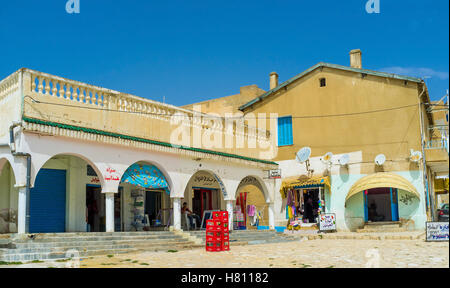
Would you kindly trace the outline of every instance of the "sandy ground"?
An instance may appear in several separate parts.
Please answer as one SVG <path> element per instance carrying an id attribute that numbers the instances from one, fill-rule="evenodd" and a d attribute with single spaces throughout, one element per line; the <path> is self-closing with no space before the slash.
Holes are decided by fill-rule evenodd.
<path id="1" fill-rule="evenodd" d="M 194 268 L 207 267 L 230 268 L 275 268 L 279 267 L 294 268 L 307 268 L 311 267 L 324 268 L 369 267 L 413 268 L 418 267 L 449 267 L 449 242 L 425 242 L 421 240 L 327 240 L 302 240 L 289 243 L 240 246 L 231 247 L 231 251 L 223 252 L 207 252 L 202 249 L 197 249 L 175 252 L 148 252 L 113 255 L 113 257 L 103 256 L 84 259 L 80 262 L 80 267 L 122 267 L 145 268 L 153 267 L 168 268 Z"/>
<path id="2" fill-rule="evenodd" d="M 73 265 L 83 268 L 150 268 L 154 267 L 163 268 L 304 268 L 341 268 L 352 267 L 356 268 L 365 267 L 396 268 L 438 267 L 449 268 L 449 242 L 426 242 L 422 240 L 337 240 L 333 239 L 309 240 L 304 239 L 288 243 L 239 246 L 231 246 L 231 251 L 223 252 L 207 252 L 203 249 L 197 249 L 173 252 L 143 252 L 101 256 L 85 258 L 78 262 L 54 262 L 34 263 L 19 265 L 9 265 L 0 267 L 49 267 L 62 268 Z"/>

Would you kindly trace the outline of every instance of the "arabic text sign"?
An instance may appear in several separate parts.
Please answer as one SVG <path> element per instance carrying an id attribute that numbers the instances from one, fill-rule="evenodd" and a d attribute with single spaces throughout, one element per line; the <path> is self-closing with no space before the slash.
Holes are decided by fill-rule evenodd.
<path id="1" fill-rule="evenodd" d="M 336 230 L 336 218 L 335 214 L 331 213 L 327 214 L 320 214 L 319 219 L 320 217 L 319 226 L 321 231 L 332 231 Z"/>
<path id="2" fill-rule="evenodd" d="M 449 222 L 426 222 L 426 241 L 449 241 Z"/>

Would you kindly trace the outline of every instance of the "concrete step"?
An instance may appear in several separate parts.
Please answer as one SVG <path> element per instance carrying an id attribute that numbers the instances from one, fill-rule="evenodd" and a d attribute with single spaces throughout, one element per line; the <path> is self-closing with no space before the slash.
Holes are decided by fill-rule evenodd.
<path id="1" fill-rule="evenodd" d="M 49 234 L 36 234 L 33 240 L 22 235 L 15 235 L 5 243 L 13 243 L 8 245 L 9 249 L 0 247 L 0 261 L 11 262 L 27 262 L 37 260 L 65 259 L 67 250 L 76 249 L 79 253 L 81 257 L 109 254 L 124 253 L 136 251 L 166 251 L 170 249 L 180 250 L 204 246 L 198 245 L 181 236 L 169 231 L 161 231 L 155 232 L 106 233 L 71 233 L 63 234 L 59 233 Z"/>
<path id="2" fill-rule="evenodd" d="M 167 239 L 182 238 L 181 236 L 172 234 L 173 235 L 157 235 L 135 236 L 95 236 L 69 237 L 65 238 L 59 237 L 50 237 L 30 239 L 20 239 L 14 240 L 14 243 L 54 243 L 63 242 L 70 243 L 84 241 L 108 241 L 131 240 L 140 240 L 147 241 L 163 239 Z"/>

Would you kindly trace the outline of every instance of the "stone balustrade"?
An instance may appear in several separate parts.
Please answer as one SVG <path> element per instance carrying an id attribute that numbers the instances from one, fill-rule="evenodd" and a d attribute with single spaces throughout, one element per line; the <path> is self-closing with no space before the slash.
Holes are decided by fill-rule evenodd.
<path id="1" fill-rule="evenodd" d="M 190 126 L 191 136 L 195 134 L 193 129 L 200 129 L 201 133 L 221 133 L 222 137 L 232 136 L 235 141 L 242 140 L 247 143 L 257 143 L 262 147 L 269 147 L 271 142 L 269 131 L 250 126 L 257 121 L 248 121 L 249 125 L 242 119 L 227 119 L 162 103 L 120 92 L 24 68 L 13 74 L 0 83 L 0 101 L 2 96 L 19 87 L 19 76 L 22 75 L 22 85 L 24 100 L 23 116 L 59 123 L 147 139 L 171 143 L 171 133 L 182 119 L 182 125 Z M 222 147 L 218 149 L 211 147 L 210 149 L 258 158 L 256 147 L 244 144 L 245 148 L 237 151 L 235 147 L 231 148 Z M 198 148 L 206 148 L 197 146 L 191 142 L 191 147 Z"/>

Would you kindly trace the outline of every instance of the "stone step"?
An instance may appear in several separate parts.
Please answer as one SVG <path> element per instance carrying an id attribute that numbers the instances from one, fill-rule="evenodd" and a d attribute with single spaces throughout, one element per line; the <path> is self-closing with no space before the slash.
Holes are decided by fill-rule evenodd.
<path id="1" fill-rule="evenodd" d="M 406 232 L 408 231 L 407 228 L 394 228 L 376 229 L 368 229 L 364 228 L 362 229 L 357 229 L 356 233 L 385 233 L 402 232 Z"/>
<path id="2" fill-rule="evenodd" d="M 173 232 L 169 231 L 134 231 L 130 232 L 76 232 L 54 233 L 39 233 L 19 235 L 20 234 L 10 234 L 10 239 L 25 238 L 31 236 L 39 237 L 43 238 L 62 237 L 62 238 L 78 236 L 84 237 L 89 236 L 132 236 L 141 235 L 139 236 L 146 235 L 173 235 Z"/>
<path id="3" fill-rule="evenodd" d="M 157 235 L 135 236 L 102 236 L 104 237 L 96 236 L 70 237 L 66 238 L 56 237 L 51 238 L 51 237 L 42 238 L 28 239 L 20 239 L 14 240 L 14 243 L 40 243 L 63 242 L 69 242 L 92 241 L 106 241 L 129 240 L 146 240 L 165 239 L 182 238 L 178 235 L 173 234 L 169 235 Z"/>
<path id="4" fill-rule="evenodd" d="M 38 260 L 42 261 L 57 260 L 68 259 L 66 252 L 52 252 L 50 253 L 25 253 L 19 254 L 3 255 L 0 259 L 0 261 L 9 262 L 28 262 Z M 79 257 L 86 257 L 91 256 L 113 254 L 111 255 L 135 252 L 139 250 L 135 248 L 128 248 L 126 249 L 115 249 L 99 250 L 95 250 L 80 252 Z"/>
<path id="5" fill-rule="evenodd" d="M 77 244 L 69 242 L 60 242 L 38 243 L 24 243 L 16 244 L 15 249 L 6 249 L 11 251 L 21 249 L 42 249 L 59 248 L 68 249 L 72 247 L 79 247 L 80 243 L 82 243 L 82 247 L 86 248 L 93 247 L 101 245 L 138 245 L 144 243 L 149 246 L 156 246 L 164 244 L 172 244 L 189 242 L 189 240 L 182 238 L 176 238 L 172 239 L 156 239 L 152 241 L 146 240 L 126 240 L 104 241 L 86 241 L 78 242 Z"/>

